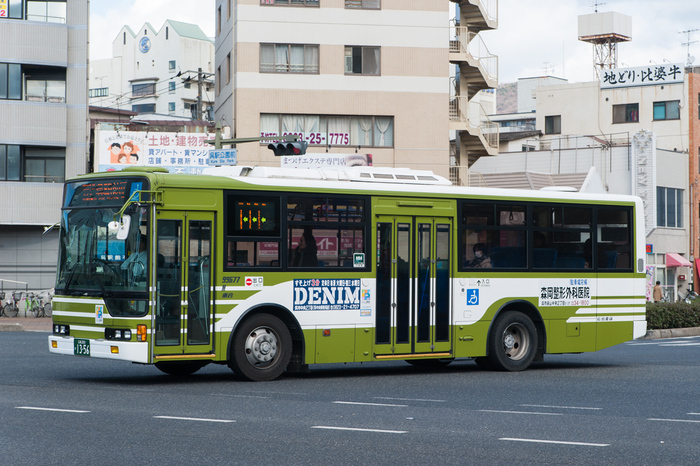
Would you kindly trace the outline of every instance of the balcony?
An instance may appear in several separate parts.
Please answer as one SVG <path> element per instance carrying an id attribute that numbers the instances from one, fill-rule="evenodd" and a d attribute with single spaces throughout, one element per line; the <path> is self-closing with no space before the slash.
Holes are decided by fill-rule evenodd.
<path id="1" fill-rule="evenodd" d="M 468 152 L 468 163 L 470 167 L 480 156 L 493 156 L 498 154 L 499 148 L 499 125 L 489 119 L 483 108 L 479 103 L 470 101 L 466 96 L 451 96 L 449 106 L 449 129 L 459 131 L 461 140 Z"/>
<path id="2" fill-rule="evenodd" d="M 491 54 L 482 38 L 476 33 L 468 31 L 468 27 L 462 27 L 452 26 L 450 29 L 450 35 L 449 52 L 450 62 L 460 66 L 460 73 L 469 85 L 475 88 L 474 94 L 479 90 L 489 88 L 495 88 L 498 84 L 498 56 Z"/>
<path id="3" fill-rule="evenodd" d="M 450 0 L 459 5 L 462 26 L 467 26 L 472 32 L 478 32 L 482 30 L 495 29 L 498 27 L 498 0 Z"/>

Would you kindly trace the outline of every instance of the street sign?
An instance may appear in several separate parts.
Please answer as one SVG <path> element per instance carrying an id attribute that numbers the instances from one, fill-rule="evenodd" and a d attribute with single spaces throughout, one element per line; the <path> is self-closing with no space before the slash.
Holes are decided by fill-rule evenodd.
<path id="1" fill-rule="evenodd" d="M 208 163 L 210 166 L 221 165 L 237 165 L 237 149 L 214 149 L 209 151 L 209 158 Z"/>

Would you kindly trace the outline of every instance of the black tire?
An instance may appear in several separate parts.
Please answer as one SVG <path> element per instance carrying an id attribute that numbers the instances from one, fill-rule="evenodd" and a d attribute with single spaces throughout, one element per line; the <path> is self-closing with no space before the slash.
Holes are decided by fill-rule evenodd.
<path id="1" fill-rule="evenodd" d="M 41 317 L 43 314 L 43 310 L 40 306 L 36 305 L 34 305 L 31 310 L 32 313 L 35 318 Z"/>
<path id="2" fill-rule="evenodd" d="M 493 325 L 489 336 L 488 353 L 488 362 L 494 369 L 508 371 L 522 371 L 528 368 L 534 359 L 537 351 L 537 330 L 531 319 L 522 312 L 514 311 L 508 311 L 499 315 Z"/>
<path id="3" fill-rule="evenodd" d="M 257 314 L 245 320 L 234 333 L 230 354 L 229 366 L 239 378 L 250 381 L 270 381 L 276 379 L 286 370 L 291 357 L 292 343 L 291 334 L 285 324 L 278 318 L 269 314 Z"/>
<path id="4" fill-rule="evenodd" d="M 424 368 L 437 369 L 447 367 L 455 359 L 449 358 L 443 358 L 439 359 L 407 359 L 406 361 L 407 363 L 416 367 Z"/>
<path id="5" fill-rule="evenodd" d="M 169 375 L 176 376 L 188 376 L 196 372 L 209 363 L 206 361 L 166 361 L 155 363 L 156 368 Z"/>
<path id="6" fill-rule="evenodd" d="M 46 303 L 43 308 L 44 316 L 48 317 L 52 316 L 52 307 L 51 303 Z"/>
<path id="7" fill-rule="evenodd" d="M 12 318 L 16 317 L 18 313 L 18 309 L 17 307 L 13 305 L 8 303 L 9 304 L 6 304 L 3 311 L 6 317 L 8 317 Z"/>

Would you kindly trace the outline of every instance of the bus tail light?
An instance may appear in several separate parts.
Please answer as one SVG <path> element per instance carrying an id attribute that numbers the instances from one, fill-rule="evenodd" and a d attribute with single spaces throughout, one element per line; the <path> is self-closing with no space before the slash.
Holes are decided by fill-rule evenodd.
<path id="1" fill-rule="evenodd" d="M 147 337 L 147 329 L 146 325 L 140 324 L 138 325 L 137 326 L 137 336 L 136 340 L 141 342 L 145 342 Z"/>

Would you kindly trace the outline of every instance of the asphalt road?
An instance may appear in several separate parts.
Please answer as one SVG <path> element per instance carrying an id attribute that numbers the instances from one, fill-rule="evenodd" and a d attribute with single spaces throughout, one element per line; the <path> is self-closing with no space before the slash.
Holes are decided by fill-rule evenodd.
<path id="1" fill-rule="evenodd" d="M 155 367 L 48 354 L 46 333 L 34 332 L 0 332 L 0 463 L 7 464 L 321 464 L 326 465 L 385 464 L 698 464 L 700 457 L 700 337 L 631 342 L 596 353 L 552 356 L 523 373 L 483 372 L 471 361 L 456 362 L 442 370 L 423 370 L 400 362 L 390 363 L 312 366 L 310 375 L 284 377 L 269 383 L 238 382 L 226 366 L 208 366 L 190 378 L 164 376 Z"/>

